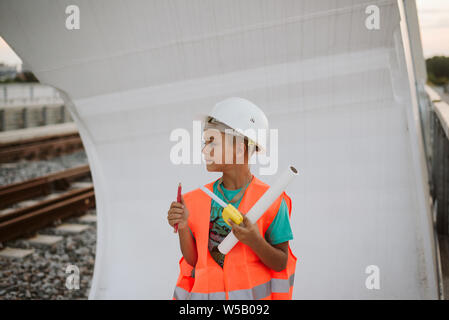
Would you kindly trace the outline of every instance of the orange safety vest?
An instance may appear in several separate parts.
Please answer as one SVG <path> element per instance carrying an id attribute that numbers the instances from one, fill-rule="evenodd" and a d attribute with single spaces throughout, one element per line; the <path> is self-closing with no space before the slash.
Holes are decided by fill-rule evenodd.
<path id="1" fill-rule="evenodd" d="M 291 300 L 297 259 L 293 254 L 289 244 L 287 266 L 283 271 L 277 272 L 264 265 L 250 247 L 240 242 L 225 256 L 223 268 L 213 259 L 208 250 L 210 216 L 211 206 L 211 198 L 198 188 L 183 195 L 185 204 L 189 211 L 188 224 L 195 239 L 198 256 L 195 268 L 188 264 L 183 257 L 179 260 L 180 272 L 175 289 L 173 299 L 180 300 L 190 299 L 211 300 L 233 300 L 237 299 L 256 300 L 262 299 L 275 300 Z M 238 208 L 241 213 L 245 215 L 270 186 L 254 177 L 244 194 Z M 284 191 L 257 222 L 260 233 L 264 234 L 275 217 L 281 204 L 283 198 L 286 202 L 291 217 L 291 199 Z M 214 181 L 204 186 L 213 192 L 213 185 Z"/>

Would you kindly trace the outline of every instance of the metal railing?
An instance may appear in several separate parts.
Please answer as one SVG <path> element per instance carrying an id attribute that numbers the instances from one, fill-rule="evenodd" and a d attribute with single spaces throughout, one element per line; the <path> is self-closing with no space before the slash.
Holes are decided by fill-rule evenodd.
<path id="1" fill-rule="evenodd" d="M 57 90 L 49 86 L 44 85 L 37 83 L 26 83 L 22 84 L 0 84 L 0 106 L 6 107 L 11 106 L 24 106 L 44 104 L 63 104 L 63 101 L 59 95 Z"/>
<path id="2" fill-rule="evenodd" d="M 431 194 L 436 208 L 436 228 L 439 234 L 449 235 L 449 104 L 442 100 L 439 94 L 430 87 L 426 86 L 426 90 L 429 100 L 429 104 L 431 108 L 431 125 L 428 132 L 431 139 L 426 143 L 428 150 L 430 150 L 429 156 L 430 160 L 429 164 L 431 173 Z"/>

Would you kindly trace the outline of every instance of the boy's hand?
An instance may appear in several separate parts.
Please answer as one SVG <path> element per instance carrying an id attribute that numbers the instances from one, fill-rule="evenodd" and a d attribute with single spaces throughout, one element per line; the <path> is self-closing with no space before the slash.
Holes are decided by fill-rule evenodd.
<path id="1" fill-rule="evenodd" d="M 174 225 L 178 223 L 178 230 L 182 230 L 188 226 L 188 222 L 187 222 L 189 214 L 189 213 L 186 206 L 185 207 L 183 196 L 181 196 L 181 203 L 175 201 L 171 203 L 170 209 L 169 209 L 167 218 L 170 226 L 174 227 Z"/>
<path id="2" fill-rule="evenodd" d="M 232 227 L 232 231 L 238 240 L 243 243 L 251 247 L 258 241 L 261 237 L 259 230 L 256 224 L 251 223 L 249 219 L 243 214 L 243 222 L 238 225 L 234 223 L 230 218 L 229 221 Z"/>

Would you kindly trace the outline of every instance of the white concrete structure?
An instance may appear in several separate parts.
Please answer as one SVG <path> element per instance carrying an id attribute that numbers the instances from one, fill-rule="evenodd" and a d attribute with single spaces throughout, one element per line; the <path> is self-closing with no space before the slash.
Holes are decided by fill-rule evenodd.
<path id="1" fill-rule="evenodd" d="M 108 0 L 57 2 L 16 0 L 0 2 L 0 33 L 42 82 L 60 88 L 78 126 L 90 163 L 96 195 L 98 226 L 97 254 L 90 298 L 171 299 L 178 272 L 180 253 L 177 236 L 168 225 L 166 217 L 170 202 L 175 199 L 177 182 L 182 181 L 185 192 L 219 177 L 206 171 L 204 165 L 175 165 L 170 162 L 170 132 L 176 128 L 192 129 L 192 115 L 206 112 L 218 101 L 230 96 L 239 96 L 253 101 L 266 112 L 272 128 L 279 128 L 279 169 L 292 162 L 300 174 L 287 190 L 293 201 L 292 224 L 295 238 L 291 244 L 297 259 L 294 299 L 324 298 L 361 299 L 438 299 L 437 275 L 433 231 L 415 90 L 410 85 L 413 71 L 402 0 L 334 1 L 329 0 L 175 1 L 126 1 Z M 80 29 L 67 30 L 65 8 L 77 4 L 80 11 Z M 367 270 L 372 265 L 379 267 L 380 289 L 367 289 Z M 259 176 L 269 184 L 275 176 Z"/>

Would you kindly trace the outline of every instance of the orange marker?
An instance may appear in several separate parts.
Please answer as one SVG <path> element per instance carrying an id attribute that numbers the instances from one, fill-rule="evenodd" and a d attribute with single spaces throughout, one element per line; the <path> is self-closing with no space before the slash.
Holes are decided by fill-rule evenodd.
<path id="1" fill-rule="evenodd" d="M 179 183 L 178 186 L 177 201 L 177 202 L 181 203 L 181 183 Z M 177 222 L 174 226 L 174 233 L 177 233 L 178 229 L 178 225 Z"/>

